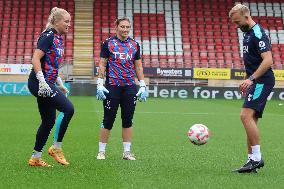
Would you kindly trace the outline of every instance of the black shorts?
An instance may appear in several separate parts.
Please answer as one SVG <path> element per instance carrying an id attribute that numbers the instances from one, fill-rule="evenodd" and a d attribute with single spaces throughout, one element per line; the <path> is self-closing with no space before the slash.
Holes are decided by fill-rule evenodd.
<path id="1" fill-rule="evenodd" d="M 101 127 L 104 128 L 111 130 L 116 117 L 117 111 L 119 106 L 121 107 L 121 111 L 122 127 L 124 128 L 128 128 L 132 126 L 132 121 L 134 114 L 137 99 L 136 95 L 137 93 L 137 89 L 136 85 L 126 86 L 120 86 L 106 85 L 106 88 L 110 91 L 108 92 L 110 93 L 106 94 L 106 98 L 103 103 L 104 109 L 104 118 Z"/>
<path id="2" fill-rule="evenodd" d="M 138 91 L 137 92 L 137 87 L 136 85 L 124 86 L 108 85 L 105 86 L 106 88 L 109 92 L 106 96 L 107 98 L 120 99 L 124 98 L 124 97 L 136 95 Z"/>
<path id="3" fill-rule="evenodd" d="M 250 108 L 255 110 L 257 119 L 258 118 L 261 118 L 267 101 L 267 99 L 270 94 L 271 93 L 274 86 L 275 85 L 269 85 L 265 84 L 255 83 L 247 90 L 244 103 L 243 106 L 243 108 Z"/>

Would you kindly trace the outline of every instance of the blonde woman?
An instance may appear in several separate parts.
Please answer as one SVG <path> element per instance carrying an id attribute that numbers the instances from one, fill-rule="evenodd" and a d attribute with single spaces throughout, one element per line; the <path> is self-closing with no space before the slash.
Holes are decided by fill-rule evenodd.
<path id="1" fill-rule="evenodd" d="M 50 165 L 41 159 L 42 154 L 42 150 L 48 138 L 49 134 L 55 123 L 56 115 L 56 110 L 62 111 L 64 115 L 60 123 L 60 127 L 56 137 L 57 139 L 52 146 L 48 149 L 48 153 L 59 163 L 63 165 L 68 165 L 69 163 L 65 158 L 61 148 L 63 139 L 69 123 L 74 113 L 74 109 L 73 105 L 65 95 L 69 91 L 64 86 L 62 81 L 58 74 L 58 70 L 64 56 L 64 45 L 62 35 L 67 33 L 71 22 L 71 15 L 65 10 L 60 8 L 54 7 L 51 11 L 46 28 L 40 35 L 37 43 L 37 47 L 34 52 L 32 60 L 33 67 L 28 80 L 28 86 L 30 91 L 37 99 L 38 107 L 41 118 L 41 123 L 38 129 L 33 153 L 28 162 L 29 166 L 39 166 L 50 167 Z"/>

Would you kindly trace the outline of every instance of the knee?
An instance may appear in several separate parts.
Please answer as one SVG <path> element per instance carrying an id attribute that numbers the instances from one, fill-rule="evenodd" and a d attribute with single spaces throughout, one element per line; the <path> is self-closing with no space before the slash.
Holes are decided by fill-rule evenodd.
<path id="1" fill-rule="evenodd" d="M 133 123 L 132 120 L 128 119 L 126 119 L 124 120 L 123 118 L 122 123 L 122 127 L 124 128 L 128 128 L 132 127 Z"/>
<path id="2" fill-rule="evenodd" d="M 112 129 L 114 122 L 116 118 L 116 111 L 108 111 L 110 112 L 105 113 L 107 112 L 104 113 L 104 118 L 102 123 L 101 128 L 104 128 L 110 130 Z"/>
<path id="3" fill-rule="evenodd" d="M 75 112 L 74 107 L 73 105 L 69 108 L 68 112 L 72 117 L 74 113 Z"/>
<path id="4" fill-rule="evenodd" d="M 65 109 L 64 114 L 65 115 L 69 115 L 67 116 L 72 117 L 74 113 L 75 112 L 74 107 L 75 106 L 71 105 Z"/>
<path id="5" fill-rule="evenodd" d="M 104 120 L 101 125 L 101 129 L 102 128 L 109 130 L 109 131 L 112 130 L 113 126 L 113 122 L 110 122 L 106 120 Z"/>
<path id="6" fill-rule="evenodd" d="M 42 125 L 44 125 L 46 127 L 53 127 L 53 126 L 55 123 L 55 119 L 43 119 L 42 121 Z"/>
<path id="7" fill-rule="evenodd" d="M 248 122 L 246 121 L 250 120 L 251 117 L 250 114 L 243 112 L 240 113 L 240 118 L 242 122 Z"/>
<path id="8" fill-rule="evenodd" d="M 117 116 L 113 115 L 115 116 L 110 116 L 110 115 L 106 117 L 105 117 L 102 123 L 101 128 L 107 129 L 110 130 L 112 129 L 114 121 L 115 121 L 115 117 Z"/>

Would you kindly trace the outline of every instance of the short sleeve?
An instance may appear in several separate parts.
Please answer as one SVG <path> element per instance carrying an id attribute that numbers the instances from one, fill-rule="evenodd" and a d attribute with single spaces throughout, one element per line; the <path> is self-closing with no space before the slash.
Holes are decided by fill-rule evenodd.
<path id="1" fill-rule="evenodd" d="M 140 50 L 140 46 L 137 42 L 137 51 L 135 55 L 134 59 L 137 60 L 141 59 Z"/>
<path id="2" fill-rule="evenodd" d="M 260 28 L 258 25 L 255 29 L 254 27 L 254 35 L 255 33 L 254 39 L 255 45 L 259 54 L 263 53 L 264 52 L 271 51 L 271 47 L 269 38 L 265 32 L 260 30 Z"/>
<path id="3" fill-rule="evenodd" d="M 109 52 L 108 45 L 108 40 L 104 41 L 104 42 L 101 47 L 100 57 L 103 58 L 108 58 L 110 54 Z"/>
<path id="4" fill-rule="evenodd" d="M 53 41 L 53 37 L 54 37 L 53 33 L 42 33 L 39 39 L 38 38 L 37 49 L 39 49 L 46 53 L 49 51 L 50 47 L 51 46 L 52 46 Z"/>

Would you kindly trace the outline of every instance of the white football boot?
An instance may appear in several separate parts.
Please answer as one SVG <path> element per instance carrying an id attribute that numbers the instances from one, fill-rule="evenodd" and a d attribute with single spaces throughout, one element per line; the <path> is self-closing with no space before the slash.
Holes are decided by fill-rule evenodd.
<path id="1" fill-rule="evenodd" d="M 135 155 L 131 153 L 128 151 L 126 152 L 124 152 L 123 155 L 123 159 L 126 160 L 136 160 L 135 156 L 133 156 Z"/>
<path id="2" fill-rule="evenodd" d="M 105 160 L 105 152 L 101 151 L 97 154 L 97 160 Z"/>

